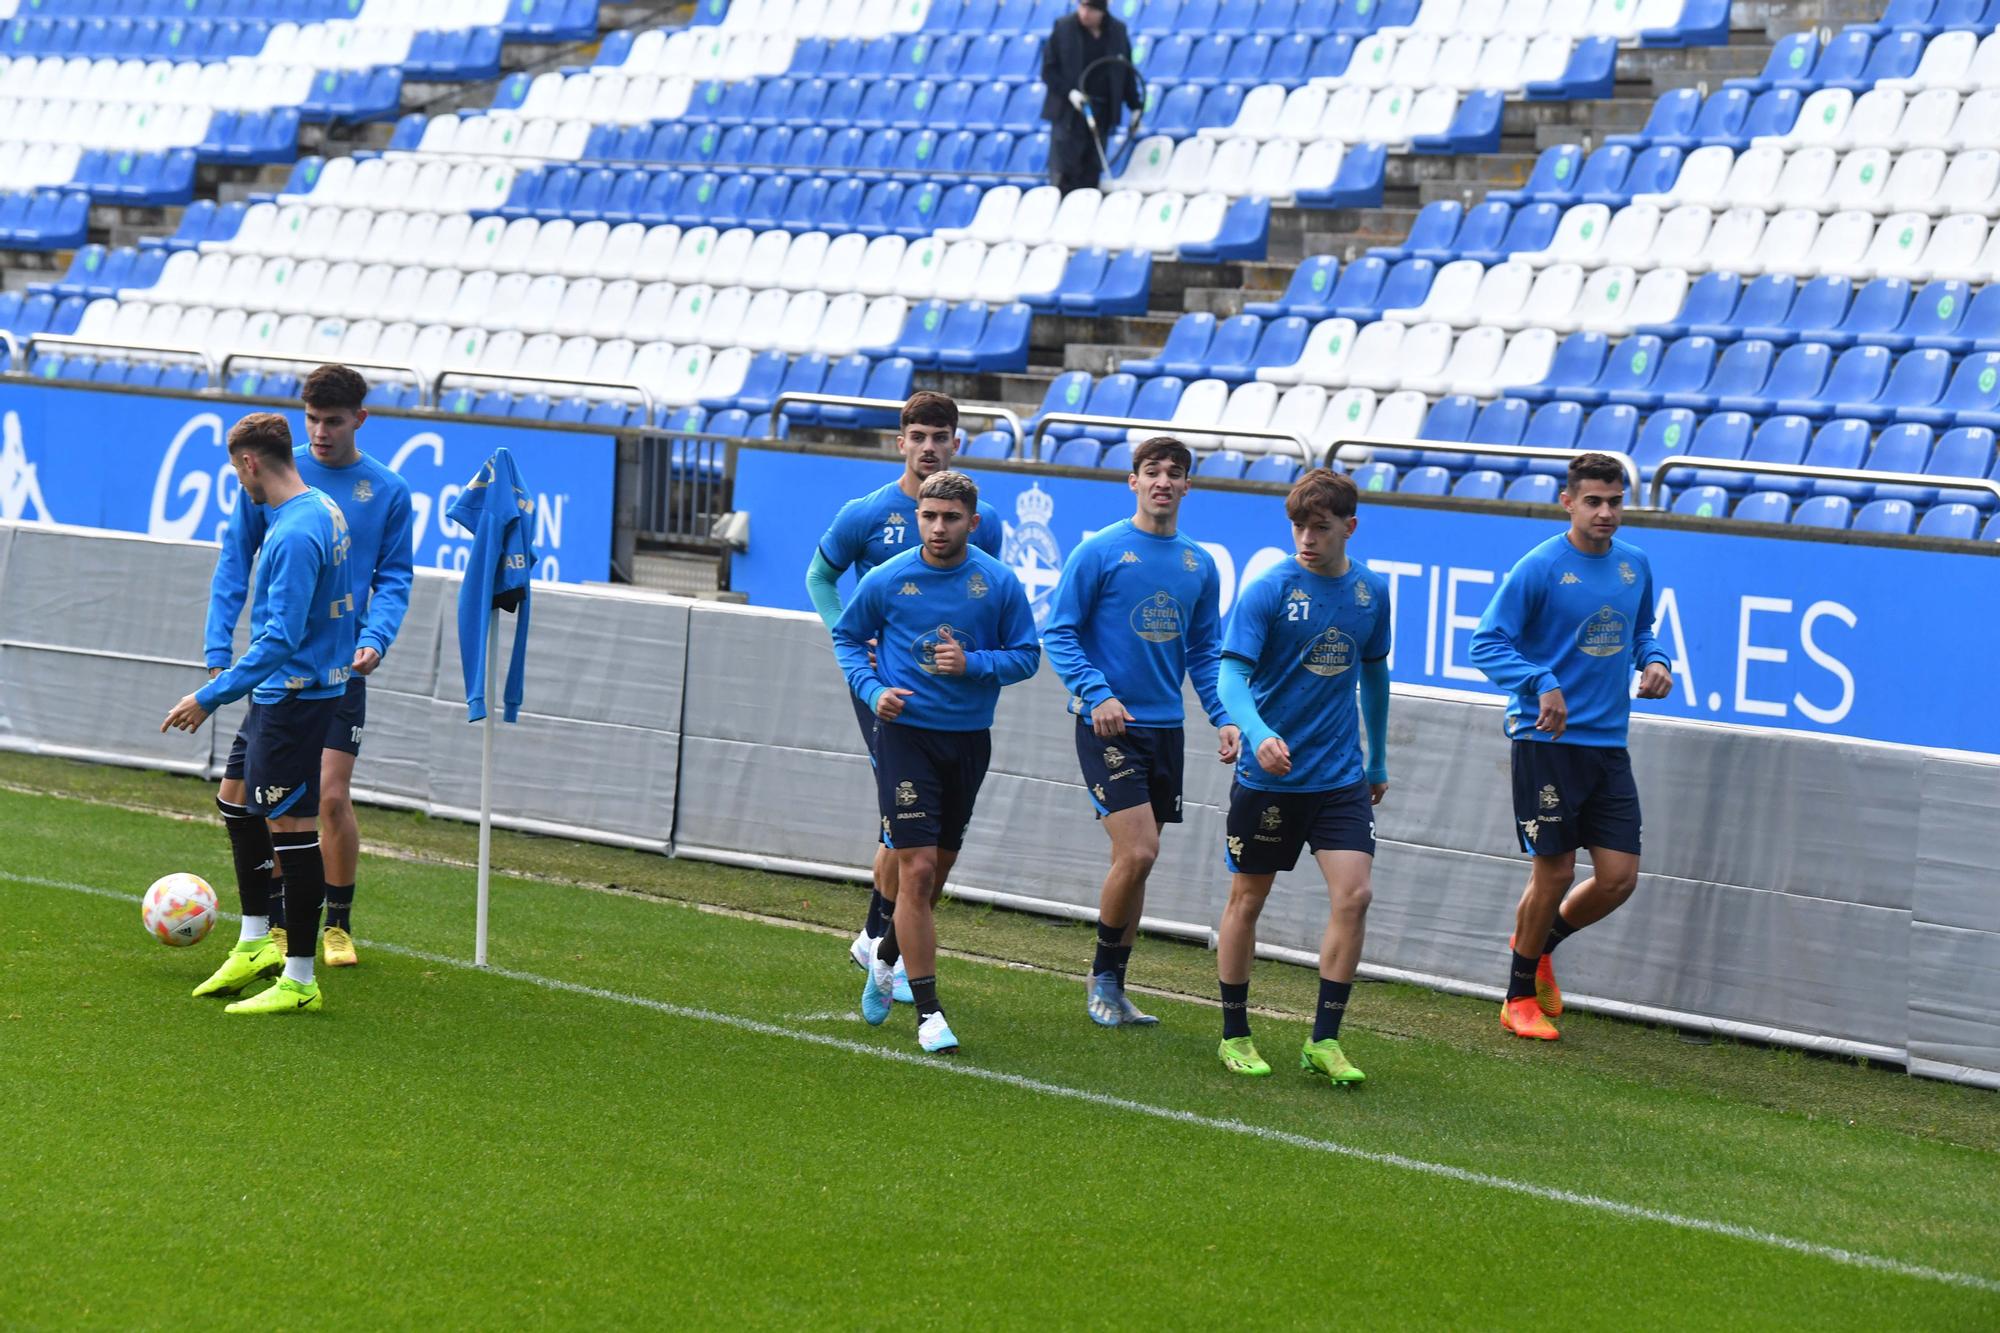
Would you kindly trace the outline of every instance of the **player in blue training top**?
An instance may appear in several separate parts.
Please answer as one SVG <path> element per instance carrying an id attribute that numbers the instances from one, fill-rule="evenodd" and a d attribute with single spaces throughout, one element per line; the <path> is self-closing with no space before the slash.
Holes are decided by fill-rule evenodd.
<path id="1" fill-rule="evenodd" d="M 1129 1000 L 1124 984 L 1151 870 L 1157 858 L 1164 824 L 1182 822 L 1185 706 L 1182 680 L 1192 678 L 1210 723 L 1218 728 L 1220 760 L 1235 763 L 1239 739 L 1216 694 L 1220 657 L 1219 574 L 1212 556 L 1177 530 L 1178 514 L 1189 488 L 1192 454 L 1182 442 L 1162 435 L 1143 442 L 1133 451 L 1129 483 L 1137 498 L 1135 516 L 1096 533 L 1074 549 L 1065 565 L 1042 641 L 1051 664 L 1070 692 L 1077 751 L 1086 788 L 1112 845 L 1112 860 L 1103 885 L 1086 1011 L 1099 1026 L 1156 1023 Z"/>
<path id="2" fill-rule="evenodd" d="M 955 401 L 944 394 L 922 390 L 909 397 L 902 410 L 895 444 L 905 466 L 898 478 L 842 506 L 819 543 L 806 576 L 807 589 L 816 610 L 831 633 L 843 610 L 837 583 L 843 571 L 853 568 L 857 581 L 877 566 L 917 545 L 915 518 L 919 490 L 927 478 L 950 467 L 956 448 L 959 414 Z M 896 896 L 893 856 L 878 842 L 873 869 L 874 885 L 864 925 L 850 946 L 851 959 L 865 971 L 888 924 Z M 1004 531 L 998 514 L 990 504 L 981 501 L 971 544 L 998 558 Z M 858 697 L 853 706 L 873 765 L 877 719 Z M 907 1000 L 906 982 L 898 981 L 898 998 Z"/>
<path id="3" fill-rule="evenodd" d="M 1553 1041 L 1560 1034 L 1550 1019 L 1563 1011 L 1550 955 L 1566 936 L 1601 919 L 1625 902 L 1637 886 L 1641 845 L 1641 808 L 1626 746 L 1634 670 L 1641 672 L 1637 694 L 1646 699 L 1664 699 L 1673 687 L 1669 656 L 1653 640 L 1654 592 L 1649 560 L 1639 548 L 1615 539 L 1624 511 L 1626 476 L 1617 459 L 1588 452 L 1572 459 L 1561 500 L 1571 519 L 1568 530 L 1539 544 L 1515 565 L 1484 612 L 1471 643 L 1471 662 L 1510 696 L 1504 725 L 1512 743 L 1512 785 L 1519 846 L 1533 856 L 1530 879 L 1517 910 L 1502 1028 L 1521 1037 Z M 1573 888 L 1576 849 L 1589 849 L 1594 874 Z"/>
<path id="4" fill-rule="evenodd" d="M 349 788 L 365 725 L 367 682 L 395 640 L 407 610 L 412 582 L 411 492 L 399 474 L 357 450 L 354 436 L 368 415 L 362 405 L 369 388 L 360 374 L 343 365 L 322 365 L 308 375 L 301 390 L 309 443 L 295 454 L 301 479 L 336 502 L 347 522 L 352 544 L 348 565 L 361 618 L 346 693 L 327 733 L 319 789 L 319 810 L 326 877 L 324 960 L 331 967 L 358 963 L 351 930 L 351 912 L 357 876 L 359 833 Z M 205 649 L 211 677 L 230 663 L 235 628 L 248 592 L 251 567 L 272 519 L 268 507 L 240 502 L 231 517 L 213 582 Z M 226 807 L 243 805 L 241 768 L 231 768 L 218 795 Z M 282 950 L 287 940 L 283 893 L 273 894 L 273 929 Z"/>
<path id="5" fill-rule="evenodd" d="M 1040 654 L 1027 597 L 1017 578 L 1000 560 L 967 544 L 979 523 L 977 485 L 964 474 L 947 471 L 934 474 L 922 486 L 915 520 L 921 545 L 878 566 L 864 578 L 833 630 L 835 652 L 852 691 L 877 716 L 876 774 L 883 843 L 895 857 L 895 908 L 869 967 L 861 1002 L 864 1019 L 877 1026 L 892 1008 L 895 966 L 903 957 L 919 1022 L 919 1043 L 928 1053 L 955 1052 L 959 1045 L 936 998 L 934 905 L 964 840 L 991 754 L 990 728 L 1000 689 L 1034 675 Z"/>
<path id="6" fill-rule="evenodd" d="M 1268 570 L 1241 591 L 1222 646 L 1220 700 L 1242 731 L 1242 750 L 1227 817 L 1226 859 L 1232 878 L 1217 945 L 1223 1012 L 1222 1064 L 1233 1073 L 1260 1077 L 1272 1073 L 1250 1039 L 1247 996 L 1259 917 L 1277 872 L 1294 868 L 1302 845 L 1310 845 L 1327 885 L 1332 909 L 1321 941 L 1319 998 L 1311 1037 L 1301 1051 L 1300 1069 L 1337 1084 L 1360 1083 L 1365 1076 L 1343 1055 L 1338 1037 L 1363 943 L 1375 845 L 1374 809 L 1387 792 L 1387 719 L 1393 618 L 1387 581 L 1350 558 L 1347 547 L 1356 526 L 1357 490 L 1350 477 L 1321 468 L 1305 473 L 1286 498 L 1297 558 Z M 1357 719 L 1365 725 L 1368 751 L 1365 767 Z"/>
<path id="7" fill-rule="evenodd" d="M 350 538 L 342 512 L 327 495 L 304 484 L 296 466 L 289 428 L 281 415 L 260 413 L 244 417 L 229 433 L 228 450 L 247 503 L 268 506 L 272 513 L 255 576 L 256 631 L 245 655 L 174 706 L 161 726 L 194 732 L 216 708 L 249 694 L 252 702 L 232 748 L 231 769 L 243 779 L 243 803 L 219 802 L 230 841 L 242 911 L 240 938 L 217 971 L 192 992 L 196 996 L 237 994 L 261 976 L 284 972 L 276 986 L 226 1007 L 229 1013 L 294 1013 L 323 1007 L 313 968 L 317 930 L 325 883 L 317 826 L 321 754 L 330 721 L 341 705 L 355 652 L 356 601 L 349 572 Z M 283 879 L 293 929 L 282 950 L 269 931 L 273 859 Z"/>

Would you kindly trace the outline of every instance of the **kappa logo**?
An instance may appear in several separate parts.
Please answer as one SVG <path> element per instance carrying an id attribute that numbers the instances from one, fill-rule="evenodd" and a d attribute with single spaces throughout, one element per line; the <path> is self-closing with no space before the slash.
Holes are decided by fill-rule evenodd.
<path id="1" fill-rule="evenodd" d="M 1290 602 L 1309 602 L 1311 597 L 1301 589 L 1294 586 L 1287 594 L 1286 600 Z"/>
<path id="2" fill-rule="evenodd" d="M 912 581 L 906 581 L 898 591 L 898 596 L 921 596 L 921 589 Z"/>
<path id="3" fill-rule="evenodd" d="M 1558 808 L 1560 804 L 1560 797 L 1555 785 L 1546 785 L 1540 790 L 1539 801 L 1542 809 L 1549 810 Z"/>
<path id="4" fill-rule="evenodd" d="M 1244 848 L 1243 840 L 1236 836 L 1227 836 L 1226 841 L 1227 848 L 1231 859 L 1240 860 L 1243 854 Z"/>
<path id="5" fill-rule="evenodd" d="M 1625 585 L 1630 586 L 1636 583 L 1637 575 L 1629 562 L 1621 561 L 1618 570 L 1621 580 Z"/>
<path id="6" fill-rule="evenodd" d="M 1107 800 L 1107 795 L 1105 789 L 1102 784 L 1094 784 L 1091 790 L 1099 803 L 1102 804 Z"/>
<path id="7" fill-rule="evenodd" d="M 1565 572 L 1559 582 L 1562 585 L 1570 585 L 1581 584 L 1582 580 L 1573 572 Z"/>
<path id="8" fill-rule="evenodd" d="M 988 594 L 989 586 L 982 573 L 975 569 L 970 575 L 966 583 L 966 593 L 973 598 L 982 598 Z"/>
<path id="9" fill-rule="evenodd" d="M 1117 746 L 1111 746 L 1106 748 L 1103 754 L 1104 764 L 1108 770 L 1117 770 L 1123 768 L 1127 762 L 1127 758 Z"/>
<path id="10" fill-rule="evenodd" d="M 886 840 L 891 832 L 891 823 L 887 816 L 881 818 L 882 834 Z"/>
<path id="11" fill-rule="evenodd" d="M 1522 821 L 1522 828 L 1524 837 L 1528 843 L 1533 844 L 1538 836 L 1539 824 L 1537 820 Z"/>
<path id="12" fill-rule="evenodd" d="M 353 500 L 364 503 L 373 500 L 374 492 L 371 480 L 364 478 L 356 482 L 353 488 Z"/>
<path id="13" fill-rule="evenodd" d="M 895 796 L 896 803 L 900 806 L 907 807 L 913 805 L 919 799 L 912 782 L 907 780 L 900 783 L 896 789 Z"/>
<path id="14" fill-rule="evenodd" d="M 281 803 L 290 792 L 290 788 L 274 786 L 257 788 L 255 793 L 258 803 L 267 807 L 275 806 Z"/>
<path id="15" fill-rule="evenodd" d="M 1132 550 L 1128 550 L 1122 553 L 1119 562 L 1121 564 L 1133 564 L 1140 563 L 1139 557 Z"/>
<path id="16" fill-rule="evenodd" d="M 1266 808 L 1260 817 L 1260 828 L 1266 831 L 1274 831 L 1281 827 L 1283 821 L 1282 812 L 1279 806 L 1273 805 Z"/>

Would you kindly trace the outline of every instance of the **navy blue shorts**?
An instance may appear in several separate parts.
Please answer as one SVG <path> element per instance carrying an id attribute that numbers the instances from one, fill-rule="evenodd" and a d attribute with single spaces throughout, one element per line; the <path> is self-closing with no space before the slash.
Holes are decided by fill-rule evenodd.
<path id="1" fill-rule="evenodd" d="M 1124 735 L 1107 740 L 1097 738 L 1087 717 L 1079 717 L 1075 737 L 1076 747 L 1084 782 L 1099 817 L 1149 803 L 1158 823 L 1182 822 L 1185 745 L 1183 728 L 1147 728 L 1127 725 Z"/>
<path id="2" fill-rule="evenodd" d="M 340 697 L 323 748 L 359 756 L 366 717 L 366 678 L 357 674 L 350 676 L 345 695 Z"/>
<path id="3" fill-rule="evenodd" d="M 1315 851 L 1357 851 L 1375 855 L 1375 824 L 1370 784 L 1364 780 L 1343 788 L 1316 792 L 1271 792 L 1233 782 L 1226 824 L 1226 864 L 1233 873 L 1266 875 L 1294 869 L 1303 846 Z"/>
<path id="4" fill-rule="evenodd" d="M 1598 848 L 1640 855 L 1642 811 L 1627 749 L 1517 739 L 1512 745 L 1512 776 L 1516 832 L 1523 851 L 1538 856 L 1562 855 L 1583 848 Z"/>
<path id="5" fill-rule="evenodd" d="M 246 718 L 233 743 L 224 776 L 246 782 L 246 805 L 252 813 L 268 819 L 318 816 L 322 756 L 332 720 L 344 701 L 342 695 L 321 699 L 294 698 L 271 704 L 250 703 Z"/>
<path id="6" fill-rule="evenodd" d="M 883 722 L 878 729 L 876 778 L 884 844 L 895 850 L 929 847 L 950 851 L 960 850 L 991 758 L 990 731 L 941 731 Z"/>
<path id="7" fill-rule="evenodd" d="M 853 705 L 857 722 L 860 727 L 872 767 L 876 762 L 877 736 L 880 723 L 878 717 L 859 696 L 855 695 L 850 691 L 850 699 Z"/>

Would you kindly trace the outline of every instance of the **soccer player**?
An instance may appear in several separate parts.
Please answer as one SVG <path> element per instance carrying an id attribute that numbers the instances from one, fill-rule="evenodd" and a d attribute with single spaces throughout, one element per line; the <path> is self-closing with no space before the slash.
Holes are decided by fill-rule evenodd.
<path id="1" fill-rule="evenodd" d="M 1179 440 L 1160 435 L 1134 449 L 1128 483 L 1138 499 L 1135 514 L 1078 544 L 1065 565 L 1042 641 L 1051 664 L 1070 692 L 1077 752 L 1085 784 L 1111 844 L 1111 866 L 1104 880 L 1087 1003 L 1088 1016 L 1101 1026 L 1156 1023 L 1129 1000 L 1124 986 L 1150 871 L 1157 858 L 1163 827 L 1182 820 L 1185 707 L 1181 682 L 1191 675 L 1209 721 L 1218 728 L 1220 761 L 1233 764 L 1238 756 L 1238 730 L 1229 723 L 1216 692 L 1220 656 L 1219 575 L 1213 557 L 1177 530 L 1178 514 L 1189 488 L 1192 453 Z"/>
<path id="2" fill-rule="evenodd" d="M 240 938 L 217 971 L 193 991 L 195 997 L 238 994 L 258 978 L 283 970 L 277 985 L 225 1008 L 231 1014 L 296 1013 L 324 1007 L 313 969 L 317 928 L 325 885 L 317 825 L 321 756 L 328 728 L 343 698 L 355 650 L 355 597 L 348 569 L 350 539 L 342 512 L 327 495 L 306 485 L 297 470 L 289 428 L 281 415 L 258 412 L 241 419 L 227 436 L 229 454 L 247 503 L 269 507 L 271 514 L 255 576 L 256 633 L 244 656 L 173 707 L 161 727 L 193 732 L 219 707 L 249 693 L 252 703 L 232 749 L 230 768 L 244 796 L 239 805 L 219 800 L 232 849 L 242 913 Z M 271 936 L 269 906 L 274 852 L 289 903 L 292 929 L 283 950 Z"/>
<path id="3" fill-rule="evenodd" d="M 1600 920 L 1625 902 L 1637 886 L 1642 816 L 1627 745 L 1633 672 L 1640 672 L 1639 697 L 1664 699 L 1673 687 L 1669 656 L 1655 643 L 1653 578 L 1646 554 L 1615 536 L 1622 520 L 1626 479 L 1619 462 L 1604 453 L 1585 453 L 1572 459 L 1561 500 L 1570 517 L 1570 528 L 1533 548 L 1515 565 L 1487 607 L 1471 642 L 1471 662 L 1510 697 L 1504 726 L 1512 742 L 1512 788 L 1519 843 L 1532 858 L 1529 883 L 1517 907 L 1507 994 L 1501 1010 L 1502 1028 L 1526 1039 L 1555 1040 L 1560 1034 L 1550 1019 L 1563 1011 L 1551 954 L 1566 936 Z M 1588 848 L 1594 874 L 1573 888 L 1576 852 Z"/>
<path id="4" fill-rule="evenodd" d="M 351 931 L 351 913 L 357 875 L 359 832 L 349 789 L 365 726 L 367 682 L 393 644 L 407 610 L 412 580 L 411 491 L 401 476 L 357 449 L 354 435 L 369 415 L 362 405 L 369 388 L 361 375 L 345 365 L 322 365 L 309 374 L 301 389 L 309 446 L 298 450 L 294 462 L 304 482 L 333 499 L 345 518 L 352 544 L 348 565 L 360 619 L 347 689 L 326 735 L 318 797 L 326 885 L 323 954 L 327 966 L 349 966 L 359 962 Z M 213 581 L 205 647 L 211 678 L 230 663 L 234 632 L 248 589 L 251 569 L 272 517 L 264 506 L 239 503 L 232 514 Z M 225 778 L 219 796 L 226 817 L 244 802 L 240 772 Z M 286 944 L 285 896 L 277 891 L 272 898 L 273 929 L 282 950 Z"/>
<path id="5" fill-rule="evenodd" d="M 1375 843 L 1374 809 L 1387 792 L 1387 723 L 1392 615 L 1387 581 L 1349 558 L 1347 546 L 1356 526 L 1357 490 L 1351 478 L 1320 467 L 1303 475 L 1286 498 L 1297 558 L 1269 569 L 1242 591 L 1225 634 L 1219 694 L 1223 706 L 1242 730 L 1242 750 L 1227 817 L 1226 859 L 1232 878 L 1217 945 L 1223 1013 L 1222 1064 L 1232 1073 L 1259 1077 L 1272 1073 L 1250 1039 L 1247 989 L 1256 941 L 1256 924 L 1277 872 L 1294 868 L 1302 845 L 1311 846 L 1330 895 L 1330 915 L 1321 942 L 1319 995 L 1311 1037 L 1301 1050 L 1300 1069 L 1338 1085 L 1360 1083 L 1365 1075 L 1346 1058 L 1337 1040 L 1363 943 Z M 1368 750 L 1365 768 L 1357 727 L 1357 691 Z"/>
<path id="6" fill-rule="evenodd" d="M 915 518 L 919 491 L 927 478 L 950 467 L 956 448 L 959 417 L 956 401 L 938 392 L 918 391 L 905 402 L 895 443 L 905 468 L 896 479 L 843 505 L 822 537 L 806 575 L 807 588 L 815 609 L 831 632 L 844 610 L 837 586 L 841 574 L 851 566 L 860 580 L 876 566 L 915 547 Z M 893 912 L 896 895 L 893 858 L 885 845 L 878 843 L 873 869 L 873 887 L 866 919 L 849 950 L 854 963 L 866 971 Z M 1002 524 L 995 508 L 981 501 L 972 544 L 997 558 L 1001 552 Z M 855 713 L 873 766 L 877 720 L 866 701 L 854 699 Z M 908 1000 L 899 980 L 898 999 Z"/>
<path id="7" fill-rule="evenodd" d="M 959 1045 L 937 1000 L 933 906 L 960 851 L 991 756 L 990 729 L 1000 689 L 1034 675 L 1041 656 L 1025 591 L 1004 563 L 967 544 L 979 523 L 977 485 L 966 475 L 944 470 L 929 477 L 920 489 L 916 517 L 920 545 L 876 567 L 863 580 L 833 630 L 835 652 L 852 690 L 880 720 L 874 752 L 883 843 L 895 858 L 893 915 L 868 969 L 860 1006 L 867 1023 L 881 1025 L 892 1008 L 895 964 L 903 959 L 919 1021 L 919 1043 L 927 1053 L 954 1053 Z"/>

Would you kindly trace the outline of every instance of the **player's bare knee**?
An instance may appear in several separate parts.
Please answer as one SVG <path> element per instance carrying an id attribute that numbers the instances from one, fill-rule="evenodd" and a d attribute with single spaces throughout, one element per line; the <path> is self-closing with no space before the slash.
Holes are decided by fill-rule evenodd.
<path id="1" fill-rule="evenodd" d="M 1372 886 L 1364 881 L 1358 884 L 1345 886 L 1335 889 L 1332 894 L 1332 909 L 1334 913 L 1349 917 L 1359 917 L 1365 914 L 1372 902 Z"/>
<path id="2" fill-rule="evenodd" d="M 322 793 L 319 809 L 320 819 L 326 824 L 338 827 L 353 823 L 355 818 L 352 801 L 345 790 L 337 793 L 327 792 Z"/>

